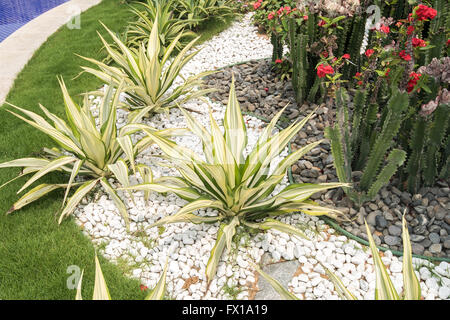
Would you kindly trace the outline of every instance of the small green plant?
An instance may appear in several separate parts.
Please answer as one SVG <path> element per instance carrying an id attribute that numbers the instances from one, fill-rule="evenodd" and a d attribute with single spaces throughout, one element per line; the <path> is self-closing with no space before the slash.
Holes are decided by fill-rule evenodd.
<path id="1" fill-rule="evenodd" d="M 222 288 L 223 292 L 229 296 L 232 300 L 237 300 L 237 296 L 243 291 L 243 289 L 238 287 L 239 286 L 229 286 L 227 282 Z"/>
<path id="2" fill-rule="evenodd" d="M 159 23 L 156 18 L 153 25 L 147 44 L 141 43 L 138 49 L 128 48 L 114 33 L 104 26 L 114 41 L 117 50 L 107 43 L 103 37 L 99 35 L 109 55 L 118 66 L 110 66 L 94 59 L 82 57 L 84 59 L 96 65 L 100 70 L 87 67 L 81 67 L 84 71 L 92 74 L 101 80 L 107 82 L 111 81 L 115 85 L 123 81 L 126 94 L 127 103 L 134 112 L 129 117 L 131 122 L 139 122 L 143 116 L 162 111 L 174 106 L 176 102 L 181 103 L 201 96 L 214 90 L 214 89 L 195 90 L 197 86 L 201 86 L 203 82 L 202 78 L 214 72 L 203 72 L 189 77 L 181 84 L 174 88 L 173 85 L 181 70 L 199 51 L 188 53 L 197 41 L 198 37 L 191 41 L 175 56 L 170 56 L 177 45 L 182 34 L 178 34 L 172 41 L 168 47 L 163 50 L 164 54 L 160 59 L 161 45 L 160 36 L 158 27 Z"/>
<path id="3" fill-rule="evenodd" d="M 206 274 L 208 282 L 212 280 L 225 247 L 229 250 L 238 225 L 243 225 L 256 231 L 274 229 L 304 237 L 302 231 L 272 218 L 298 210 L 311 215 L 328 215 L 336 218 L 341 212 L 334 209 L 322 207 L 308 199 L 313 193 L 348 185 L 344 183 L 298 184 L 291 185 L 272 197 L 272 193 L 285 176 L 289 167 L 305 154 L 319 145 L 322 141 L 316 142 L 297 150 L 289 155 L 275 168 L 271 165 L 274 158 L 278 156 L 308 120 L 312 117 L 313 113 L 276 134 L 272 132 L 284 109 L 277 114 L 263 131 L 252 151 L 247 156 L 243 153 L 247 145 L 247 136 L 245 122 L 235 92 L 233 77 L 223 123 L 225 131 L 222 133 L 210 110 L 211 131 L 209 132 L 191 115 L 180 107 L 186 119 L 189 129 L 202 140 L 205 159 L 188 148 L 182 147 L 169 140 L 147 132 L 148 136 L 160 147 L 163 152 L 176 167 L 182 177 L 163 177 L 152 182 L 123 188 L 125 190 L 137 190 L 163 192 L 172 192 L 190 202 L 175 214 L 161 219 L 150 227 L 179 222 L 206 223 L 220 222 L 217 239 L 206 268 Z M 192 213 L 203 208 L 217 209 L 218 214 L 214 216 L 201 216 Z"/>
<path id="4" fill-rule="evenodd" d="M 179 0 L 174 7 L 174 11 L 175 11 L 177 15 L 177 19 L 184 20 L 189 26 L 191 30 L 196 28 L 201 22 L 206 20 L 211 17 L 215 16 L 214 17 L 222 20 L 226 17 L 235 13 L 233 7 L 230 5 L 231 1 L 229 0 Z"/>
<path id="5" fill-rule="evenodd" d="M 162 57 L 165 49 L 169 46 L 171 42 L 181 34 L 175 48 L 179 51 L 190 42 L 188 41 L 196 36 L 194 32 L 188 30 L 189 22 L 185 20 L 178 19 L 174 16 L 173 9 L 175 5 L 174 0 L 165 1 L 159 0 L 147 0 L 147 3 L 138 3 L 130 9 L 136 16 L 136 20 L 130 23 L 126 32 L 127 47 L 139 48 L 141 44 L 146 45 L 153 28 L 154 21 L 158 21 L 158 32 L 161 44 L 161 48 L 160 57 Z"/>
<path id="6" fill-rule="evenodd" d="M 109 177 L 115 177 L 125 185 L 128 185 L 129 164 L 134 168 L 134 157 L 144 147 L 148 145 L 148 139 L 142 140 L 139 144 L 133 145 L 130 135 L 135 128 L 126 126 L 117 132 L 116 123 L 116 111 L 120 102 L 119 97 L 123 87 L 123 81 L 118 87 L 114 94 L 114 88 L 110 84 L 99 105 L 98 127 L 91 112 L 92 102 L 85 97 L 83 105 L 79 106 L 72 100 L 62 79 L 59 79 L 60 84 L 64 99 L 67 122 L 47 110 L 43 105 L 39 106 L 53 125 L 38 114 L 10 104 L 10 106 L 24 114 L 24 116 L 7 109 L 10 113 L 46 134 L 56 142 L 59 147 L 44 148 L 42 157 L 31 157 L 13 160 L 0 164 L 0 168 L 17 167 L 24 167 L 19 176 L 4 184 L 29 174 L 34 174 L 20 189 L 18 193 L 23 191 L 39 179 L 52 172 L 63 172 L 70 175 L 69 181 L 64 184 L 51 184 L 43 183 L 33 188 L 19 199 L 11 208 L 8 213 L 18 210 L 54 190 L 64 188 L 65 192 L 59 222 L 65 217 L 71 214 L 83 198 L 95 187 L 100 184 L 114 201 L 128 226 L 129 222 L 126 207 L 109 182 Z M 76 186 L 78 190 L 68 199 L 71 188 Z"/>

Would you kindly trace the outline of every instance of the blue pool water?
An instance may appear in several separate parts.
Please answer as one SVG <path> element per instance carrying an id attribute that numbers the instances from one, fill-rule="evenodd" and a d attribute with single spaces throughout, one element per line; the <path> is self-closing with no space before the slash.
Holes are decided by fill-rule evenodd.
<path id="1" fill-rule="evenodd" d="M 28 22 L 45 12 L 69 0 L 0 0 L 0 42 L 2 41 L 15 31 Z"/>

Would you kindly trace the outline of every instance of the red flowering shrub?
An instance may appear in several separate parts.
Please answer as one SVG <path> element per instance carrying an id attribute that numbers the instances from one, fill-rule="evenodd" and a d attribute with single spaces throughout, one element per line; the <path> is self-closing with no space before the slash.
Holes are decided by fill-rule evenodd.
<path id="1" fill-rule="evenodd" d="M 421 74 L 413 72 L 411 72 L 409 82 L 408 80 L 407 87 L 407 91 L 408 93 L 412 92 L 417 83 L 421 76 Z"/>
<path id="2" fill-rule="evenodd" d="M 434 9 L 422 4 L 420 4 L 416 7 L 415 7 L 413 12 L 414 12 L 413 16 L 414 16 L 420 21 L 426 20 L 430 20 L 434 19 L 437 14 L 437 10 Z"/>
<path id="3" fill-rule="evenodd" d="M 423 40 L 418 38 L 412 38 L 412 43 L 413 47 L 426 47 L 427 45 L 426 41 Z"/>
<path id="4" fill-rule="evenodd" d="M 389 26 L 383 25 L 380 27 L 380 31 L 387 34 L 391 31 L 390 30 Z"/>
<path id="5" fill-rule="evenodd" d="M 372 49 L 367 49 L 365 53 L 365 55 L 369 58 L 374 52 L 374 50 Z"/>
<path id="6" fill-rule="evenodd" d="M 325 66 L 324 64 L 320 64 L 317 68 L 317 74 L 319 78 L 322 78 L 326 76 L 326 74 L 332 74 L 334 73 L 334 69 L 330 66 L 329 65 Z"/>
<path id="7" fill-rule="evenodd" d="M 401 58 L 406 61 L 409 61 L 413 58 L 408 54 L 407 54 L 405 50 L 403 50 L 399 52 L 399 54 L 400 58 Z"/>

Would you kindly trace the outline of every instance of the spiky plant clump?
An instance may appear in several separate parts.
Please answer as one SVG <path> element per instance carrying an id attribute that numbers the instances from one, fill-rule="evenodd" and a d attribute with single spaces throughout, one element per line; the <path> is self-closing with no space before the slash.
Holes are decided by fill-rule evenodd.
<path id="1" fill-rule="evenodd" d="M 284 109 L 277 114 L 262 132 L 253 150 L 247 156 L 243 153 L 247 145 L 246 127 L 235 92 L 234 78 L 230 88 L 229 100 L 225 113 L 223 134 L 210 112 L 211 131 L 209 132 L 190 114 L 181 108 L 190 130 L 200 138 L 203 144 L 204 157 L 167 139 L 159 137 L 150 132 L 146 132 L 176 167 L 182 177 L 163 177 L 153 182 L 124 188 L 124 190 L 137 190 L 163 192 L 172 192 L 189 201 L 187 205 L 180 209 L 176 214 L 162 218 L 150 227 L 179 222 L 206 223 L 220 222 L 220 226 L 215 245 L 211 253 L 206 269 L 206 275 L 209 283 L 213 278 L 220 259 L 225 249 L 230 250 L 233 237 L 239 225 L 256 230 L 274 229 L 300 236 L 304 236 L 301 230 L 272 218 L 297 211 L 312 215 L 328 215 L 335 218 L 341 213 L 334 209 L 322 207 L 308 199 L 312 194 L 333 188 L 349 186 L 345 183 L 293 184 L 285 188 L 276 195 L 272 195 L 275 188 L 284 178 L 289 167 L 301 157 L 319 145 L 323 140 L 311 144 L 293 152 L 273 169 L 272 161 L 280 154 L 313 114 L 277 133 L 273 133 L 274 128 Z M 199 216 L 195 211 L 205 208 L 217 209 L 217 216 Z"/>
<path id="2" fill-rule="evenodd" d="M 64 99 L 67 121 L 49 112 L 44 106 L 40 105 L 48 120 L 33 112 L 10 104 L 13 109 L 20 111 L 23 115 L 11 110 L 6 110 L 47 135 L 55 141 L 58 146 L 53 148 L 43 148 L 43 156 L 18 159 L 0 164 L 0 168 L 23 167 L 22 171 L 19 176 L 2 185 L 2 187 L 16 179 L 33 173 L 31 178 L 20 188 L 19 193 L 30 187 L 33 183 L 52 172 L 62 172 L 69 175 L 68 183 L 61 184 L 51 184 L 43 183 L 33 188 L 21 197 L 11 208 L 8 213 L 18 210 L 57 189 L 65 189 L 59 221 L 72 213 L 83 198 L 97 186 L 101 185 L 113 200 L 125 220 L 128 227 L 129 219 L 125 205 L 107 179 L 114 177 L 124 185 L 128 185 L 129 166 L 135 171 L 134 157 L 152 142 L 148 137 L 144 138 L 134 145 L 129 135 L 145 127 L 157 135 L 168 136 L 175 134 L 177 130 L 169 130 L 157 131 L 148 126 L 129 123 L 118 131 L 116 125 L 116 112 L 120 102 L 119 97 L 124 86 L 123 81 L 114 92 L 114 88 L 111 84 L 101 98 L 97 125 L 92 112 L 93 102 L 88 99 L 86 95 L 82 106 L 76 104 L 69 94 L 64 82 L 60 78 L 60 84 Z M 68 198 L 71 187 L 78 187 L 72 196 Z"/>

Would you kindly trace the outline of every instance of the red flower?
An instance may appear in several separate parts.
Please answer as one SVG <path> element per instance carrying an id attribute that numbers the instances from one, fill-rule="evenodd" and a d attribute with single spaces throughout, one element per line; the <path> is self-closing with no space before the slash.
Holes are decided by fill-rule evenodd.
<path id="1" fill-rule="evenodd" d="M 391 31 L 390 30 L 389 26 L 383 25 L 380 27 L 381 32 L 383 32 L 387 34 Z"/>
<path id="2" fill-rule="evenodd" d="M 325 66 L 324 64 L 320 64 L 317 68 L 317 74 L 319 78 L 321 78 L 325 77 L 326 74 L 332 74 L 334 73 L 334 69 L 330 66 L 329 65 Z"/>
<path id="3" fill-rule="evenodd" d="M 428 20 L 432 20 L 437 15 L 437 11 L 434 9 L 422 4 L 419 4 L 418 6 L 414 8 L 414 11 L 415 15 L 419 21 Z"/>
<path id="4" fill-rule="evenodd" d="M 417 38 L 412 38 L 412 43 L 413 47 L 426 47 L 427 45 L 427 44 L 424 40 Z"/>
<path id="5" fill-rule="evenodd" d="M 358 72 L 357 71 L 354 77 L 358 78 L 363 75 L 361 74 L 363 73 Z"/>
<path id="6" fill-rule="evenodd" d="M 277 14 L 280 15 L 282 14 L 284 8 L 282 7 L 277 10 Z"/>
<path id="7" fill-rule="evenodd" d="M 261 6 L 261 2 L 257 2 L 253 3 L 254 10 L 256 10 Z"/>
<path id="8" fill-rule="evenodd" d="M 414 26 L 408 26 L 407 30 L 407 34 L 410 35 L 412 34 L 415 29 Z"/>
<path id="9" fill-rule="evenodd" d="M 267 87 L 263 89 L 266 91 L 267 93 L 269 89 Z"/>
<path id="10" fill-rule="evenodd" d="M 284 12 L 285 10 L 288 15 L 291 11 L 291 7 L 287 6 L 284 7 Z"/>
<path id="11" fill-rule="evenodd" d="M 407 84 L 407 92 L 409 93 L 413 90 L 416 85 L 418 81 L 421 76 L 422 75 L 414 72 L 411 72 L 410 74 L 410 78 Z"/>
<path id="12" fill-rule="evenodd" d="M 149 288 L 148 287 L 142 284 L 140 285 L 140 289 L 141 291 L 145 291 Z"/>
<path id="13" fill-rule="evenodd" d="M 318 23 L 318 26 L 322 27 L 322 26 L 326 25 L 326 21 L 322 20 Z"/>
<path id="14" fill-rule="evenodd" d="M 345 54 L 341 57 L 344 59 L 350 59 L 350 55 L 349 54 Z"/>
<path id="15" fill-rule="evenodd" d="M 275 14 L 276 13 L 272 12 L 268 14 L 268 20 L 272 20 L 274 18 Z"/>
<path id="16" fill-rule="evenodd" d="M 399 56 L 404 60 L 406 61 L 410 61 L 411 59 L 411 57 L 408 53 L 407 55 L 405 50 L 403 50 L 399 52 Z"/>
<path id="17" fill-rule="evenodd" d="M 283 62 L 282 59 L 276 59 L 275 62 L 277 64 L 279 64 Z"/>
<path id="18" fill-rule="evenodd" d="M 324 56 L 326 58 L 327 58 L 329 54 L 327 53 L 329 52 L 324 51 L 321 53 L 323 57 Z"/>
<path id="19" fill-rule="evenodd" d="M 309 16 L 308 18 L 308 15 L 304 15 L 303 18 L 305 21 L 308 20 Z"/>
<path id="20" fill-rule="evenodd" d="M 447 47 L 448 46 L 450 45 L 450 39 L 448 39 L 446 43 Z"/>
<path id="21" fill-rule="evenodd" d="M 385 77 L 388 77 L 391 70 L 390 68 L 387 68 L 385 73 Z"/>
<path id="22" fill-rule="evenodd" d="M 374 52 L 374 50 L 372 49 L 367 49 L 365 53 L 365 55 L 369 58 Z"/>
<path id="23" fill-rule="evenodd" d="M 357 84 L 361 86 L 363 83 L 363 81 L 358 81 Z"/>

